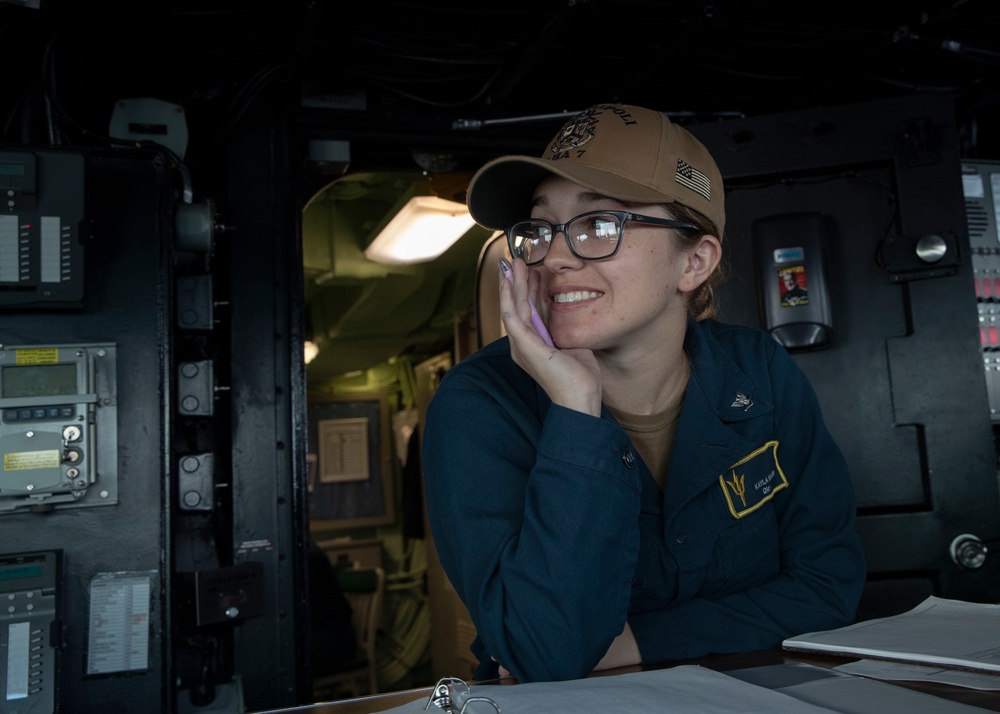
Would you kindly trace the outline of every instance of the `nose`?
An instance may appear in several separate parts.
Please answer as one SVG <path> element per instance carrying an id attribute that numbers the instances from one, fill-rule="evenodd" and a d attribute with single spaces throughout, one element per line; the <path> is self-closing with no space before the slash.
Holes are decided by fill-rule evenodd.
<path id="1" fill-rule="evenodd" d="M 570 238 L 564 225 L 561 230 L 557 229 L 553 234 L 549 248 L 543 260 L 542 265 L 551 271 L 558 272 L 581 267 L 583 262 L 571 250 L 569 244 Z"/>

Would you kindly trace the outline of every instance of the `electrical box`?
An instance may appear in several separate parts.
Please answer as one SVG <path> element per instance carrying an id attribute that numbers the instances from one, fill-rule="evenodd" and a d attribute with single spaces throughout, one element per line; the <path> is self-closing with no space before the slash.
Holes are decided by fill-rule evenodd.
<path id="1" fill-rule="evenodd" d="M 981 344 L 990 412 L 993 423 L 1000 422 L 1000 242 L 998 228 L 1000 224 L 1000 161 L 964 161 L 962 165 L 962 178 L 976 295 Z"/>
<path id="2" fill-rule="evenodd" d="M 117 438 L 116 347 L 112 343 L 0 346 L 0 504 L 0 514 L 19 510 L 58 507 L 106 505 L 117 502 Z"/>
<path id="3" fill-rule="evenodd" d="M 80 307 L 84 296 L 84 257 L 85 199 L 84 188 L 85 164 L 83 155 L 53 151 L 1 151 L 0 156 L 0 244 L 0 307 L 51 308 Z"/>
<path id="4" fill-rule="evenodd" d="M 56 660 L 61 641 L 60 601 L 61 573 L 61 551 L 40 552 L 0 555 L 0 594 L 6 605 L 0 616 L 0 674 L 4 703 L 0 707 L 4 712 L 51 712 L 56 710 Z"/>

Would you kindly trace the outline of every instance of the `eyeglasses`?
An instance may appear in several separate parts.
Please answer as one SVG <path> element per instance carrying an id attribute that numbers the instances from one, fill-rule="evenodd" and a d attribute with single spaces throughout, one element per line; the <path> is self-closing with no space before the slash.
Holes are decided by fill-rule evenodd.
<path id="1" fill-rule="evenodd" d="M 513 257 L 523 259 L 527 266 L 543 262 L 555 233 L 562 232 L 573 255 L 582 260 L 598 260 L 613 257 L 619 250 L 625 225 L 629 221 L 651 225 L 690 230 L 701 230 L 692 223 L 646 216 L 625 211 L 595 211 L 581 214 L 562 224 L 556 224 L 540 219 L 532 219 L 516 223 L 506 231 L 510 250 Z"/>

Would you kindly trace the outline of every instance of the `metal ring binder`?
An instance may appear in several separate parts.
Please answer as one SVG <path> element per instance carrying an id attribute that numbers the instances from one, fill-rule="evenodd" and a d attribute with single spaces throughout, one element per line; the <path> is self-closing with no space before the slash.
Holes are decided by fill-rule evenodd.
<path id="1" fill-rule="evenodd" d="M 459 678 L 441 678 L 434 687 L 424 707 L 426 711 L 432 704 L 449 714 L 475 714 L 469 706 L 473 702 L 487 702 L 497 714 L 502 713 L 500 708 L 492 698 L 481 696 L 472 696 L 471 688 L 465 681 Z M 453 692 L 454 685 L 460 685 L 464 688 L 464 692 Z M 459 694 L 467 696 L 458 708 L 458 698 Z"/>

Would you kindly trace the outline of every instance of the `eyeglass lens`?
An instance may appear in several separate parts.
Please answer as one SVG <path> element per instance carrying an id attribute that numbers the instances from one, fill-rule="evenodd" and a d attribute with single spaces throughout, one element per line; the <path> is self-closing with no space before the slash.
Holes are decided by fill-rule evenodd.
<path id="1" fill-rule="evenodd" d="M 615 214 L 587 214 L 574 218 L 564 227 L 572 252 L 580 258 L 589 259 L 597 259 L 607 257 L 615 253 L 620 237 L 620 220 Z M 539 220 L 531 220 L 516 224 L 510 229 L 511 247 L 514 256 L 522 259 L 529 265 L 543 260 L 554 237 L 554 229 L 561 228 L 548 222 Z"/>

